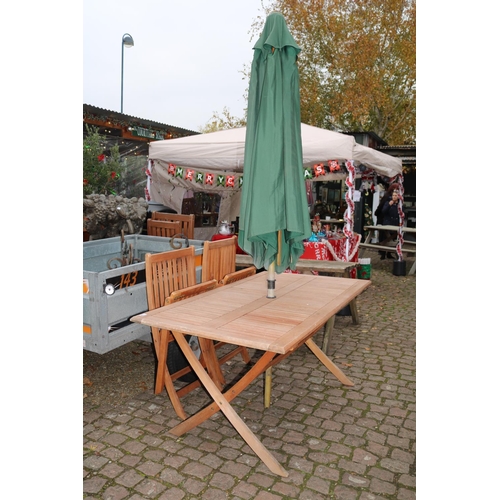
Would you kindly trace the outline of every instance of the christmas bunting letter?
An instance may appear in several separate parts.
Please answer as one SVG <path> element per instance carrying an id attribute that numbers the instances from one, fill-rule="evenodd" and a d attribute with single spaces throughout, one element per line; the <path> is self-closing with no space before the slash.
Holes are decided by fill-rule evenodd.
<path id="1" fill-rule="evenodd" d="M 334 172 L 335 171 L 340 170 L 340 166 L 337 161 L 338 160 L 329 160 L 328 163 L 330 171 L 330 172 Z"/>
<path id="2" fill-rule="evenodd" d="M 205 184 L 213 185 L 214 175 L 210 173 L 206 173 L 205 180 Z"/>
<path id="3" fill-rule="evenodd" d="M 322 163 L 314 165 L 314 167 L 315 177 L 319 177 L 321 175 L 325 175 L 325 171 L 324 166 Z"/>

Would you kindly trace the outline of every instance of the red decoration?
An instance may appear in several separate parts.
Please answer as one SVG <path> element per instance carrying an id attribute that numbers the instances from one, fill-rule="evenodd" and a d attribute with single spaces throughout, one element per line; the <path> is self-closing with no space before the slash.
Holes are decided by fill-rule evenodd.
<path id="1" fill-rule="evenodd" d="M 214 175 L 210 173 L 207 173 L 205 177 L 205 184 L 213 185 L 214 177 Z"/>
<path id="2" fill-rule="evenodd" d="M 169 164 L 168 168 L 167 170 L 168 174 L 175 176 L 176 170 L 176 165 L 174 164 Z"/>
<path id="3" fill-rule="evenodd" d="M 112 173 L 111 171 L 111 175 L 110 173 L 112 179 L 115 179 L 117 174 L 115 174 L 117 173 L 113 171 Z"/>
<path id="4" fill-rule="evenodd" d="M 185 179 L 192 181 L 194 180 L 194 177 L 195 171 L 191 169 L 187 169 L 186 172 Z"/>
<path id="5" fill-rule="evenodd" d="M 340 170 L 340 166 L 337 161 L 338 160 L 329 160 L 328 163 L 330 172 L 332 172 Z"/>
<path id="6" fill-rule="evenodd" d="M 235 177 L 230 175 L 229 174 L 226 178 L 226 187 L 234 187 L 234 185 Z"/>
<path id="7" fill-rule="evenodd" d="M 106 155 L 102 154 L 98 156 L 98 161 L 101 162 L 105 160 L 105 156 Z"/>
<path id="8" fill-rule="evenodd" d="M 319 177 L 321 175 L 325 175 L 325 171 L 324 166 L 322 163 L 314 165 L 314 167 L 315 177 Z"/>

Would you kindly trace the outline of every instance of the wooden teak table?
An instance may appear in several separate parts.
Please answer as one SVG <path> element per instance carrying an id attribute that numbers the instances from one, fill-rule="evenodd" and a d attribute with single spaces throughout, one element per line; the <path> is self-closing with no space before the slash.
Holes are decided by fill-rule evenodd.
<path id="1" fill-rule="evenodd" d="M 180 436 L 221 410 L 246 442 L 272 472 L 287 478 L 288 473 L 253 433 L 229 403 L 264 371 L 284 359 L 304 343 L 339 381 L 348 386 L 354 385 L 313 341 L 311 337 L 335 314 L 353 300 L 370 285 L 370 281 L 323 276 L 283 273 L 276 276 L 276 299 L 267 299 L 267 272 L 262 272 L 240 281 L 220 287 L 193 297 L 131 318 L 135 322 L 164 329 L 164 333 L 171 331 L 190 364 L 207 390 L 214 402 L 169 431 L 173 435 Z M 263 351 L 262 355 L 246 374 L 223 394 L 207 373 L 185 339 L 185 335 L 197 335 L 207 363 L 217 364 L 212 339 Z"/>

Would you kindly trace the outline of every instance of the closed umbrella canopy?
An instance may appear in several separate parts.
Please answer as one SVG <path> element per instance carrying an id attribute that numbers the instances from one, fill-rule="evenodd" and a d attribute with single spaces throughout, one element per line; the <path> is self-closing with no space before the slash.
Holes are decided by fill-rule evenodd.
<path id="1" fill-rule="evenodd" d="M 300 49 L 289 32 L 282 14 L 274 12 L 268 16 L 261 36 L 255 46 L 250 79 L 247 123 L 245 140 L 244 161 L 245 169 L 240 214 L 238 243 L 241 248 L 252 256 L 256 267 L 268 269 L 272 266 L 278 273 L 290 268 L 295 269 L 297 261 L 304 251 L 303 240 L 311 236 L 311 227 L 304 184 L 300 113 L 299 76 L 296 61 Z"/>

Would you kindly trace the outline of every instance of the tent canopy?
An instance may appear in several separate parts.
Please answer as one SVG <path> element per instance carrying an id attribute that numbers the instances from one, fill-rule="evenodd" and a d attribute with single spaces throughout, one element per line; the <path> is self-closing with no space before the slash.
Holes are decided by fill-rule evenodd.
<path id="1" fill-rule="evenodd" d="M 161 203 L 181 213 L 184 195 L 190 190 L 219 193 L 221 197 L 219 216 L 220 220 L 234 220 L 239 213 L 241 197 L 241 190 L 237 180 L 243 176 L 246 127 L 232 129 L 174 139 L 151 142 L 149 146 L 149 158 L 154 164 L 151 171 L 148 187 L 152 201 Z M 319 163 L 327 164 L 329 160 L 345 161 L 353 160 L 356 165 L 363 165 L 380 175 L 391 178 L 402 172 L 402 163 L 400 159 L 356 143 L 354 137 L 304 124 L 301 124 L 303 166 L 308 169 Z M 345 179 L 345 174 L 341 171 L 337 171 L 309 179 L 324 181 Z M 192 175 L 208 175 L 216 177 L 212 182 L 201 181 L 198 177 L 187 177 L 187 172 L 172 170 L 172 165 L 185 169 L 193 169 Z M 230 187 L 218 182 L 218 175 L 231 176 L 235 182 Z"/>
<path id="2" fill-rule="evenodd" d="M 186 167 L 208 169 L 215 171 L 232 171 L 238 173 L 243 172 L 244 154 L 246 127 L 232 129 L 174 139 L 151 142 L 149 148 L 149 158 Z M 316 164 L 330 160 L 354 160 L 357 164 L 362 164 L 383 176 L 392 177 L 402 172 L 402 165 L 401 160 L 368 147 L 357 144 L 352 136 L 307 125 L 301 124 L 303 159 L 303 167 L 311 167 Z"/>

